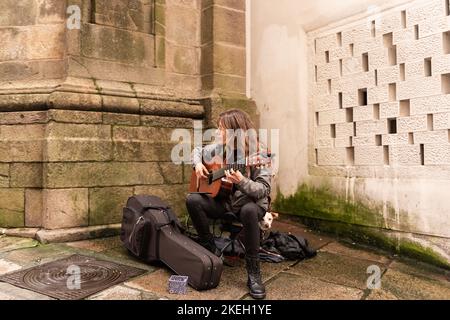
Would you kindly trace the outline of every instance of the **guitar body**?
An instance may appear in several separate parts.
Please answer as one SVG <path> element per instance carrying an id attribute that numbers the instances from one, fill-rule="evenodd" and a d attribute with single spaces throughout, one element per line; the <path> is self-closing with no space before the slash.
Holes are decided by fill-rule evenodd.
<path id="1" fill-rule="evenodd" d="M 193 170 L 191 177 L 189 191 L 191 193 L 208 193 L 212 197 L 226 197 L 230 195 L 233 189 L 233 183 L 226 180 L 224 172 L 226 170 L 232 169 L 241 171 L 244 175 L 246 168 L 265 166 L 270 166 L 272 154 L 268 153 L 259 153 L 252 155 L 253 161 L 248 158 L 246 158 L 245 164 L 232 164 L 228 165 L 222 162 L 220 158 L 216 157 L 209 163 L 204 163 L 209 173 L 207 178 L 197 178 L 195 170 Z"/>
<path id="2" fill-rule="evenodd" d="M 189 192 L 208 193 L 212 198 L 219 197 L 226 197 L 230 195 L 233 187 L 233 183 L 229 182 L 224 179 L 219 179 L 211 182 L 211 178 L 197 178 L 195 171 L 194 169 L 191 176 Z M 211 164 L 204 164 L 208 171 L 211 173 L 222 168 L 223 166 L 217 163 L 213 163 Z"/>

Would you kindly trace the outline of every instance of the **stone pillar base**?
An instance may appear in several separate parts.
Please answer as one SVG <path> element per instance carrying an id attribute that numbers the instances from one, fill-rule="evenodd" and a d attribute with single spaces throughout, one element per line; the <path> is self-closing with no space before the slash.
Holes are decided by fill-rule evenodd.
<path id="1" fill-rule="evenodd" d="M 58 242 L 80 240 L 87 237 L 78 234 L 78 230 L 93 230 L 91 238 L 104 236 L 99 230 L 103 230 L 102 226 L 117 224 L 122 221 L 122 209 L 129 197 L 138 194 L 150 194 L 158 196 L 165 200 L 180 217 L 186 214 L 185 200 L 193 167 L 188 163 L 174 163 L 171 157 L 172 149 L 178 142 L 172 140 L 172 132 L 177 129 L 187 130 L 193 137 L 194 121 L 201 121 L 204 129 L 214 125 L 218 115 L 227 109 L 236 108 L 247 111 L 257 124 L 257 116 L 255 103 L 240 95 L 232 96 L 215 95 L 193 99 L 149 95 L 144 98 L 109 96 L 102 90 L 103 95 L 89 94 L 92 104 L 85 105 L 72 100 L 75 96 L 68 92 L 57 92 L 43 98 L 38 105 L 27 105 L 27 111 L 12 111 L 19 108 L 20 103 L 5 111 L 7 105 L 0 103 L 0 152 L 0 187 L 0 228 L 5 228 L 7 234 L 35 238 L 43 242 Z M 115 103 L 107 104 L 108 99 L 113 99 Z M 77 110 L 70 109 L 79 106 Z"/>
<path id="2" fill-rule="evenodd" d="M 44 244 L 49 243 L 71 242 L 96 238 L 106 237 L 119 235 L 121 224 L 110 224 L 106 225 L 72 228 L 56 229 L 52 230 L 36 228 L 4 228 L 0 229 L 0 235 L 4 235 L 29 238 L 35 239 Z"/>

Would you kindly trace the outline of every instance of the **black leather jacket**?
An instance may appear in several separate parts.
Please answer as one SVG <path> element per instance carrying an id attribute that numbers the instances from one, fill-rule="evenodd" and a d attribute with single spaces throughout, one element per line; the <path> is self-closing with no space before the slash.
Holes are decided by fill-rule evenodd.
<path id="1" fill-rule="evenodd" d="M 254 202 L 263 208 L 267 211 L 269 208 L 269 198 L 271 190 L 272 171 L 270 167 L 253 167 L 247 169 L 247 173 L 242 181 L 235 185 L 235 191 L 229 198 L 225 200 L 225 205 L 226 209 L 236 214 L 237 214 L 242 206 L 249 202 Z M 204 159 L 210 159 L 215 156 L 221 156 L 223 153 L 223 145 L 219 144 L 211 144 L 206 146 L 193 148 L 192 157 L 193 168 Z"/>

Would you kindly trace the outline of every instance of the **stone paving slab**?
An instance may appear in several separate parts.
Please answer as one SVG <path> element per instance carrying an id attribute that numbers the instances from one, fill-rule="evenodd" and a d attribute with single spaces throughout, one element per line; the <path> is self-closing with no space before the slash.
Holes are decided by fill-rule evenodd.
<path id="1" fill-rule="evenodd" d="M 289 270 L 299 261 L 284 261 L 280 263 L 273 263 L 265 262 L 261 263 L 261 268 L 263 280 L 265 282 L 272 278 L 277 274 L 283 271 Z M 247 274 L 243 264 L 242 271 L 242 272 L 245 276 L 244 277 L 246 282 L 247 277 L 246 279 Z"/>
<path id="2" fill-rule="evenodd" d="M 67 243 L 60 243 L 40 245 L 34 250 L 19 250 L 5 255 L 4 258 L 22 265 L 31 266 L 61 258 L 74 254 L 79 254 L 96 257 L 103 259 L 112 261 L 151 271 L 155 269 L 154 267 L 139 260 L 128 253 L 126 249 L 122 245 L 117 237 L 108 237 L 108 238 L 89 240 L 85 240 Z"/>
<path id="3" fill-rule="evenodd" d="M 52 244 L 48 245 L 41 245 L 31 248 L 22 249 L 9 252 L 2 257 L 11 262 L 15 263 L 24 267 L 30 267 L 52 261 L 57 259 L 61 259 L 73 254 L 73 251 L 66 249 L 68 248 L 58 244 Z"/>
<path id="4" fill-rule="evenodd" d="M 168 280 L 172 272 L 165 268 L 161 269 L 149 274 L 132 280 L 125 283 L 125 285 L 133 288 L 150 292 L 158 296 L 170 299 L 203 300 L 234 300 L 244 298 L 248 292 L 246 285 L 247 277 L 244 260 L 242 260 L 234 267 L 224 266 L 220 284 L 217 288 L 205 291 L 197 291 L 190 287 L 186 295 L 169 294 L 167 288 L 168 284 Z M 295 262 L 290 261 L 276 264 L 272 263 L 262 263 L 261 266 L 263 281 L 267 281 L 280 272 L 286 269 Z"/>
<path id="5" fill-rule="evenodd" d="M 130 288 L 125 287 L 121 285 L 117 285 L 103 291 L 92 296 L 87 298 L 89 300 L 142 300 L 142 295 L 141 291 Z"/>
<path id="6" fill-rule="evenodd" d="M 89 240 L 85 240 L 65 243 L 66 245 L 74 248 L 90 250 L 91 251 L 100 252 L 119 247 L 123 246 L 120 240 L 120 237 L 116 236 L 115 237 L 111 237 L 99 239 Z"/>
<path id="7" fill-rule="evenodd" d="M 35 247 L 39 245 L 39 243 L 35 240 L 27 238 L 12 237 L 6 236 L 0 236 L 0 254 L 15 250 Z"/>
<path id="8" fill-rule="evenodd" d="M 138 259 L 130 254 L 128 252 L 124 247 L 119 247 L 107 250 L 100 252 L 95 256 L 102 257 L 106 259 L 115 261 L 119 261 L 122 263 L 132 266 L 150 271 L 154 271 L 154 269 L 161 266 L 159 264 L 153 265 L 143 262 Z"/>
<path id="9" fill-rule="evenodd" d="M 439 281 L 446 282 L 450 282 L 450 272 L 427 264 L 416 261 L 403 259 L 402 261 L 395 260 L 389 267 L 392 269 L 408 274 L 418 277 L 423 277 Z"/>
<path id="10" fill-rule="evenodd" d="M 267 300 L 314 300 L 318 299 L 329 300 L 359 300 L 363 295 L 363 291 L 358 289 L 327 282 L 305 275 L 300 275 L 282 272 L 266 285 L 267 291 Z"/>
<path id="11" fill-rule="evenodd" d="M 80 254 L 95 257 L 102 259 L 111 261 L 135 267 L 149 271 L 153 271 L 161 265 L 154 266 L 141 261 L 135 257 L 128 253 L 128 251 L 122 246 L 117 247 L 103 243 L 102 245 L 94 244 L 95 249 L 100 249 L 101 246 L 104 246 L 106 250 L 98 251 L 93 250 L 86 248 L 92 246 L 89 244 L 75 245 L 75 246 L 63 244 L 56 244 L 63 247 L 68 252 L 72 254 Z M 115 241 L 111 238 L 107 241 L 112 243 Z M 113 246 L 112 250 L 106 248 Z"/>
<path id="12" fill-rule="evenodd" d="M 239 275 L 234 273 L 231 269 L 225 269 L 222 276 L 220 284 L 217 288 L 205 291 L 197 291 L 188 286 L 187 295 L 169 294 L 168 291 L 168 279 L 172 273 L 166 269 L 160 269 L 150 274 L 125 283 L 126 286 L 152 293 L 157 296 L 164 297 L 171 300 L 218 300 L 229 299 L 234 300 L 239 299 L 245 295 L 247 291 L 245 284 Z"/>
<path id="13" fill-rule="evenodd" d="M 16 271 L 22 268 L 21 266 L 12 262 L 2 259 L 0 259 L 0 275 L 2 275 L 11 272 Z"/>
<path id="14" fill-rule="evenodd" d="M 391 293 L 380 288 L 381 289 L 377 289 L 371 290 L 369 294 L 366 298 L 366 300 L 398 300 L 398 298 L 394 295 Z"/>
<path id="15" fill-rule="evenodd" d="M 294 234 L 295 235 L 300 236 L 308 240 L 309 245 L 313 248 L 317 250 L 329 243 L 335 240 L 327 236 L 318 234 L 317 232 L 313 232 L 307 227 L 303 225 L 297 223 L 293 224 L 287 221 L 281 220 L 274 220 L 271 230 Z"/>
<path id="16" fill-rule="evenodd" d="M 378 262 L 384 265 L 388 264 L 391 260 L 391 258 L 381 254 L 382 253 L 377 253 L 373 251 L 363 250 L 356 246 L 352 246 L 348 244 L 344 244 L 336 242 L 331 242 L 323 247 L 320 251 L 324 251 L 344 256 L 349 257 Z"/>
<path id="17" fill-rule="evenodd" d="M 441 282 L 424 277 L 420 277 L 409 274 L 393 269 L 389 269 L 383 276 L 381 280 L 381 288 L 399 299 L 406 300 L 450 300 L 450 283 L 446 282 Z"/>
<path id="18" fill-rule="evenodd" d="M 319 251 L 316 257 L 312 259 L 303 261 L 292 267 L 289 271 L 291 273 L 309 277 L 315 277 L 324 281 L 330 282 L 363 290 L 367 288 L 367 280 L 369 276 L 367 272 L 367 268 L 372 265 L 378 265 L 382 273 L 385 269 L 384 265 L 374 261 L 359 259 L 340 255 L 324 251 Z"/>
<path id="19" fill-rule="evenodd" d="M 303 299 L 357 299 L 380 300 L 411 299 L 450 299 L 450 291 L 448 271 L 411 260 L 404 259 L 376 250 L 346 243 L 338 243 L 332 238 L 313 232 L 306 227 L 292 222 L 276 221 L 272 229 L 292 233 L 306 238 L 314 248 L 319 249 L 317 257 L 301 261 L 286 261 L 278 264 L 272 263 L 261 263 L 262 277 L 267 287 L 268 299 Z M 149 272 L 141 276 L 111 287 L 88 298 L 94 300 L 124 300 L 187 299 L 194 300 L 209 299 L 213 300 L 226 299 L 236 300 L 241 299 L 250 299 L 246 285 L 246 276 L 245 263 L 243 259 L 234 260 L 235 267 L 224 266 L 221 282 L 217 288 L 200 292 L 188 287 L 188 295 L 170 295 L 167 290 L 168 280 L 172 272 L 162 264 L 147 264 L 130 255 L 122 245 L 118 236 L 106 238 L 55 244 L 41 245 L 34 240 L 8 236 L 0 236 L 0 274 L 11 272 L 63 258 L 76 253 L 95 257 L 144 269 Z M 0 282 L 0 299 L 50 299 L 48 297 Z M 371 265 L 378 265 L 382 271 L 381 289 L 371 290 L 367 289 L 367 267 Z"/>
<path id="20" fill-rule="evenodd" d="M 35 292 L 16 287 L 7 283 L 0 282 L 0 300 L 56 300 L 52 298 Z"/>

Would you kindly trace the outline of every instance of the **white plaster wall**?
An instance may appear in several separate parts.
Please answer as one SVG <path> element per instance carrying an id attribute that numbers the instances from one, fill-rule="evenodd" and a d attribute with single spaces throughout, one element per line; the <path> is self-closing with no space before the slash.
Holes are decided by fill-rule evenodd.
<path id="1" fill-rule="evenodd" d="M 281 0 L 275 6 L 273 1 L 253 0 L 250 7 L 251 24 L 251 67 L 251 96 L 255 101 L 261 116 L 260 128 L 280 129 L 280 147 L 277 158 L 279 170 L 274 182 L 274 187 L 280 187 L 283 194 L 288 194 L 295 191 L 299 182 L 307 176 L 307 106 L 307 72 L 306 49 L 307 41 L 306 34 L 300 26 L 298 15 L 301 9 L 301 1 Z M 290 142 L 296 141 L 294 145 Z"/>
<path id="2" fill-rule="evenodd" d="M 304 181 L 308 174 L 308 83 L 307 40 L 306 31 L 322 27 L 348 16 L 373 10 L 374 6 L 391 6 L 408 0 L 342 0 L 338 1 L 320 0 L 316 1 L 304 0 L 280 0 L 275 3 L 271 0 L 247 0 L 247 40 L 248 44 L 247 67 L 247 93 L 256 103 L 261 116 L 260 127 L 270 129 L 280 129 L 280 148 L 278 158 L 279 171 L 274 182 L 275 190 L 278 186 L 282 193 L 286 195 L 293 193 L 300 182 Z M 295 144 L 289 143 L 295 140 Z"/>
<path id="3" fill-rule="evenodd" d="M 384 217 L 385 229 L 401 231 L 404 235 L 414 234 L 418 237 L 424 236 L 428 244 L 448 258 L 450 253 L 450 202 L 448 196 L 450 188 L 450 95 L 442 77 L 450 72 L 450 51 L 445 53 L 444 32 L 450 31 L 450 16 L 445 15 L 446 0 L 396 1 L 371 1 L 384 7 L 373 15 L 361 13 L 370 1 L 318 1 L 283 0 L 274 5 L 272 1 L 252 0 L 250 11 L 251 26 L 250 83 L 251 98 L 256 101 L 261 117 L 261 128 L 280 128 L 279 170 L 276 183 L 283 195 L 290 195 L 303 182 L 313 185 L 331 185 L 336 191 L 346 195 L 349 201 L 357 201 L 394 208 L 395 214 L 391 217 L 385 210 L 378 213 Z M 385 45 L 383 35 L 392 32 L 398 60 L 389 64 L 389 50 Z M 367 103 L 363 106 L 358 103 L 358 89 L 367 88 Z M 397 134 L 389 134 L 387 118 L 397 118 Z M 424 58 L 432 57 L 432 75 L 426 78 Z M 400 114 L 400 100 L 409 100 L 409 114 Z M 367 52 L 369 57 L 368 72 L 362 69 L 362 54 Z M 373 119 L 373 106 L 379 105 L 380 119 Z M 400 79 L 400 64 L 405 64 L 405 81 Z M 343 48 L 337 46 L 336 35 L 342 33 Z M 397 85 L 393 99 L 389 94 L 389 84 Z M 353 148 L 354 158 L 349 162 L 346 148 Z M 336 138 L 330 136 L 330 125 L 336 125 Z M 372 20 L 376 25 L 376 37 L 371 39 Z M 406 9 L 406 28 L 402 25 L 401 14 Z M 339 106 L 338 92 L 343 92 L 342 110 Z M 414 25 L 419 25 L 419 39 L 415 39 Z M 354 42 L 354 56 L 345 48 Z M 384 146 L 388 146 L 389 164 L 385 160 Z M 347 120 L 347 108 L 352 109 L 353 119 Z M 343 75 L 340 76 L 339 59 L 343 59 Z M 330 52 L 330 62 L 326 61 L 325 50 Z M 318 66 L 318 81 L 315 81 L 315 66 Z M 331 79 L 331 92 L 328 92 L 328 79 Z M 319 112 L 318 126 L 314 117 Z"/>
<path id="4" fill-rule="evenodd" d="M 294 0 L 290 2 L 295 2 L 301 5 L 297 16 L 303 29 L 307 32 L 335 23 L 354 15 L 369 12 L 375 12 L 381 9 L 387 9 L 409 1 L 411 0 L 341 0 L 337 1 L 323 0 L 317 0 L 313 1 L 309 0 Z"/>

